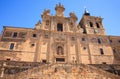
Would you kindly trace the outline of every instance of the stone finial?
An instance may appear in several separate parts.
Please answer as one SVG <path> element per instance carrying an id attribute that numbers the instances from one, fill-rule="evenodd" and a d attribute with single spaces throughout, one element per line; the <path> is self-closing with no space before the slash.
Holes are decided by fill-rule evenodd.
<path id="1" fill-rule="evenodd" d="M 38 24 L 35 24 L 35 29 L 40 29 L 41 25 L 41 21 L 40 20 L 36 23 Z"/>
<path id="2" fill-rule="evenodd" d="M 63 10 L 65 10 L 64 6 L 60 3 L 58 4 L 56 4 L 55 10 L 57 10 L 61 8 L 61 10 L 65 11 Z"/>
<path id="3" fill-rule="evenodd" d="M 50 10 L 47 10 L 45 8 L 43 14 L 48 15 L 46 14 L 50 14 Z"/>
<path id="4" fill-rule="evenodd" d="M 78 20 L 77 15 L 76 17 L 75 13 L 72 12 L 68 15 L 70 15 L 70 18 L 75 18 L 73 19 Z"/>
<path id="5" fill-rule="evenodd" d="M 42 24 L 41 23 L 41 21 L 39 20 L 36 25 Z"/>
<path id="6" fill-rule="evenodd" d="M 85 8 L 84 15 L 90 15 L 90 14 L 87 9 L 88 8 L 84 7 Z"/>
<path id="7" fill-rule="evenodd" d="M 50 15 L 50 10 L 48 9 L 49 10 L 44 9 L 44 11 L 42 15 L 40 16 L 43 17 L 45 15 Z"/>

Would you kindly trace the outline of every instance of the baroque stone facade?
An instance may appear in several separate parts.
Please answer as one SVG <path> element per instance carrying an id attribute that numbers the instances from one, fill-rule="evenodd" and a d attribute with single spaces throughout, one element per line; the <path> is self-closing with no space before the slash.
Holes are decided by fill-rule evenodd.
<path id="1" fill-rule="evenodd" d="M 78 24 L 77 21 L 78 19 L 75 13 L 71 12 L 68 17 L 64 16 L 65 7 L 61 4 L 57 4 L 55 8 L 56 12 L 56 15 L 50 15 L 50 10 L 44 10 L 44 11 L 41 16 L 42 18 L 42 22 L 38 21 L 34 28 L 23 28 L 6 26 L 5 25 L 1 36 L 0 45 L 0 56 L 1 64 L 0 62 L 1 74 L 1 78 L 6 79 L 60 79 L 120 79 L 119 74 L 120 76 L 120 71 L 119 73 L 120 67 L 119 65 L 120 61 L 120 53 L 119 55 L 120 47 L 120 36 L 109 36 L 107 35 L 102 22 L 102 18 L 100 17 L 91 16 L 86 10 L 82 17 L 82 18 Z M 113 67 L 114 68 L 112 72 L 113 74 L 110 73 L 110 69 L 111 71 Z M 102 68 L 99 67 L 104 67 Z M 103 68 L 105 67 L 106 69 Z"/>

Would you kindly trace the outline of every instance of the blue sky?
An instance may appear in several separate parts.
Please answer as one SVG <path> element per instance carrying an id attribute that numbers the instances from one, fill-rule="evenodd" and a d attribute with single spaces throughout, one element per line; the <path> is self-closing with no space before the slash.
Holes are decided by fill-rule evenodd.
<path id="1" fill-rule="evenodd" d="M 41 20 L 41 15 L 45 8 L 46 9 L 50 9 L 52 15 L 55 15 L 55 11 L 54 9 L 55 7 L 59 2 L 63 4 L 65 8 L 65 16 L 69 16 L 69 12 L 73 12 L 77 15 L 78 19 L 78 23 L 79 22 L 84 12 L 84 7 L 86 6 L 88 10 L 91 14 L 93 16 L 100 16 L 105 19 L 103 19 L 103 23 L 107 33 L 107 35 L 111 35 L 120 36 L 120 30 L 119 32 L 120 24 L 120 0 L 0 0 L 0 31 L 2 31 L 3 26 L 11 26 L 20 27 L 33 28 L 34 26 L 38 21 L 39 20 Z"/>

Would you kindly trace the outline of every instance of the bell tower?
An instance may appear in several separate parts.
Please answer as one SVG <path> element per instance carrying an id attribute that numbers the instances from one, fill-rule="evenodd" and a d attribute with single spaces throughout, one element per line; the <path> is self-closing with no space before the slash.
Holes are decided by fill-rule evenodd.
<path id="1" fill-rule="evenodd" d="M 83 16 L 79 24 L 83 30 L 83 34 L 93 34 L 102 35 L 106 35 L 106 33 L 103 25 L 102 22 L 103 19 L 100 17 L 91 16 L 89 12 L 85 9 L 84 15 Z"/>
<path id="2" fill-rule="evenodd" d="M 56 16 L 64 16 L 64 10 L 65 10 L 64 6 L 60 3 L 58 4 L 57 4 L 55 8 L 56 12 Z"/>

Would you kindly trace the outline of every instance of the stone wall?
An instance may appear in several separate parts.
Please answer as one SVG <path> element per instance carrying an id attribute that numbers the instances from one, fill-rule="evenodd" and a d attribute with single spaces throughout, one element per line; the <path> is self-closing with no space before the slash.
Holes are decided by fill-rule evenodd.
<path id="1" fill-rule="evenodd" d="M 34 68 L 27 71 L 16 74 L 16 75 L 15 79 L 24 79 L 22 78 L 29 79 L 52 79 L 50 78 L 55 79 L 69 79 L 67 78 L 72 79 L 87 79 L 85 78 L 90 79 L 97 79 L 95 78 L 102 79 L 119 79 L 120 77 L 115 75 L 102 70 L 98 69 L 94 67 L 89 66 L 80 64 L 80 65 L 63 64 L 62 64 L 55 64 L 51 65 L 47 65 Z"/>

